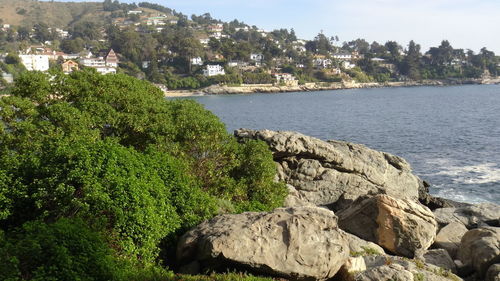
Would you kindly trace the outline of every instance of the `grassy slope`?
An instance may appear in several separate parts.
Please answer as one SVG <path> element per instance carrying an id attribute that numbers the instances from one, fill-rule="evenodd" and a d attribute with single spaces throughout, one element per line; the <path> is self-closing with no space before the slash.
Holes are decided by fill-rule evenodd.
<path id="1" fill-rule="evenodd" d="M 102 22 L 109 13 L 102 11 L 102 3 L 98 2 L 87 2 L 83 3 L 65 2 L 39 2 L 32 0 L 0 0 L 0 17 L 4 23 L 19 26 L 31 26 L 36 23 L 45 23 L 50 26 L 59 27 L 65 27 L 73 23 L 81 20 L 85 20 L 97 22 Z M 27 10 L 24 15 L 17 13 L 22 9 Z"/>

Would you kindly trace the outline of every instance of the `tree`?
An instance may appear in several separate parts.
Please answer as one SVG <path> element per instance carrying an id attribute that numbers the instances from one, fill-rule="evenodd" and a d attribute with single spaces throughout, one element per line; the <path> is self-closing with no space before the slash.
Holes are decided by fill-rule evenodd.
<path id="1" fill-rule="evenodd" d="M 31 28 L 26 27 L 22 26 L 20 27 L 19 27 L 17 31 L 18 39 L 20 41 L 24 40 L 28 40 L 30 38 L 30 34 Z"/>
<path id="2" fill-rule="evenodd" d="M 75 38 L 77 39 L 66 39 L 61 42 L 60 47 L 64 52 L 71 54 L 76 54 L 84 50 L 84 40 L 80 38 Z"/>
<path id="3" fill-rule="evenodd" d="M 402 74 L 407 76 L 414 80 L 417 80 L 421 78 L 420 75 L 420 60 L 421 56 L 420 49 L 420 45 L 416 44 L 413 40 L 411 41 L 410 41 L 406 55 L 402 62 L 401 71 Z"/>
<path id="4" fill-rule="evenodd" d="M 48 25 L 47 25 L 43 23 L 39 23 L 34 25 L 34 36 L 37 41 L 41 42 L 50 41 L 54 39 L 54 37 L 52 33 L 50 31 Z"/>

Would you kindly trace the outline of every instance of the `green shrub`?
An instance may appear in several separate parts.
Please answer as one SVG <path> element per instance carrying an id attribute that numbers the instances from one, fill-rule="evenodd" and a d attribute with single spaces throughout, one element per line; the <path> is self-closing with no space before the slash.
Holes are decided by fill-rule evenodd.
<path id="1" fill-rule="evenodd" d="M 270 151 L 264 143 L 255 141 L 240 144 L 230 135 L 217 117 L 197 103 L 185 100 L 167 101 L 157 88 L 146 82 L 122 75 L 100 75 L 90 69 L 66 75 L 60 74 L 49 75 L 36 72 L 25 73 L 17 79 L 11 96 L 0 98 L 0 228 L 6 231 L 34 220 L 53 222 L 63 218 L 81 218 L 93 229 L 104 234 L 108 243 L 121 256 L 144 265 L 151 265 L 158 256 L 161 240 L 173 241 L 186 230 L 221 211 L 247 211 L 268 210 L 280 206 L 286 194 L 285 185 L 274 182 L 275 167 Z"/>
<path id="2" fill-rule="evenodd" d="M 48 224 L 38 221 L 29 222 L 4 237 L 0 237 L 0 277 L 4 280 L 113 280 L 115 271 L 119 270 L 111 250 L 106 244 L 100 235 L 90 230 L 85 224 L 78 220 L 71 220 L 63 219 L 53 224 Z"/>

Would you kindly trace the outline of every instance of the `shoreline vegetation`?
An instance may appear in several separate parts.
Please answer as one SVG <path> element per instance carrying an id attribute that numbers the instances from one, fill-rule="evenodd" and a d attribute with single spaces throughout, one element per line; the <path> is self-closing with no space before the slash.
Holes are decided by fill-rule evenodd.
<path id="1" fill-rule="evenodd" d="M 194 96 L 217 95 L 242 94 L 265 93 L 296 92 L 309 92 L 316 91 L 339 90 L 351 89 L 374 88 L 410 87 L 431 86 L 475 85 L 483 85 L 500 84 L 500 76 L 495 78 L 479 79 L 453 79 L 431 80 L 396 82 L 390 82 L 380 83 L 376 82 L 368 83 L 358 83 L 354 81 L 332 82 L 305 83 L 304 85 L 291 86 L 270 84 L 252 84 L 230 85 L 214 85 L 200 89 L 192 90 L 171 90 L 163 91 L 165 97 L 189 97 Z"/>

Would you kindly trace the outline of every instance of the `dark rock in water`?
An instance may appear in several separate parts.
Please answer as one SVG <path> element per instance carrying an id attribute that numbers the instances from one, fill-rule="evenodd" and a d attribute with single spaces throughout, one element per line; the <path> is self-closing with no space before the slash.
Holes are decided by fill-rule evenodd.
<path id="1" fill-rule="evenodd" d="M 191 269 L 196 268 L 203 270 L 225 270 L 232 267 L 247 270 L 251 272 L 270 275 L 295 280 L 325 280 L 333 277 L 340 268 L 346 261 L 349 255 L 349 248 L 346 236 L 337 226 L 337 218 L 332 211 L 317 207 L 300 207 L 296 208 L 280 208 L 270 213 L 247 213 L 231 215 L 221 215 L 201 224 L 183 236 L 178 244 L 177 257 L 180 263 L 186 265 Z"/>
<path id="2" fill-rule="evenodd" d="M 336 211 L 347 207 L 358 198 L 374 196 L 380 194 L 386 194 L 392 197 L 417 201 L 420 194 L 426 193 L 425 186 L 421 180 L 411 173 L 411 167 L 404 159 L 384 152 L 376 151 L 359 144 L 337 141 L 324 141 L 294 132 L 278 132 L 266 130 L 258 131 L 242 129 L 235 131 L 235 135 L 239 140 L 250 139 L 257 139 L 265 141 L 269 145 L 275 160 L 279 165 L 279 179 L 294 187 L 296 191 L 296 195 L 301 201 L 328 207 Z"/>
<path id="3" fill-rule="evenodd" d="M 464 265 L 470 265 L 473 267 L 480 277 L 484 277 L 490 266 L 497 263 L 500 263 L 500 228 L 494 227 L 484 227 L 482 228 L 474 229 L 467 232 L 463 237 L 461 241 L 461 245 L 458 252 L 458 256 Z"/>
<path id="4" fill-rule="evenodd" d="M 386 195 L 377 195 L 377 196 L 355 202 L 352 206 L 338 213 L 340 228 L 349 232 L 363 239 L 374 242 L 383 247 L 392 253 L 409 257 L 413 257 L 416 251 L 422 251 L 427 249 L 433 242 L 436 235 L 437 228 L 437 224 L 431 211 L 426 207 L 418 203 L 408 199 L 396 199 Z"/>

